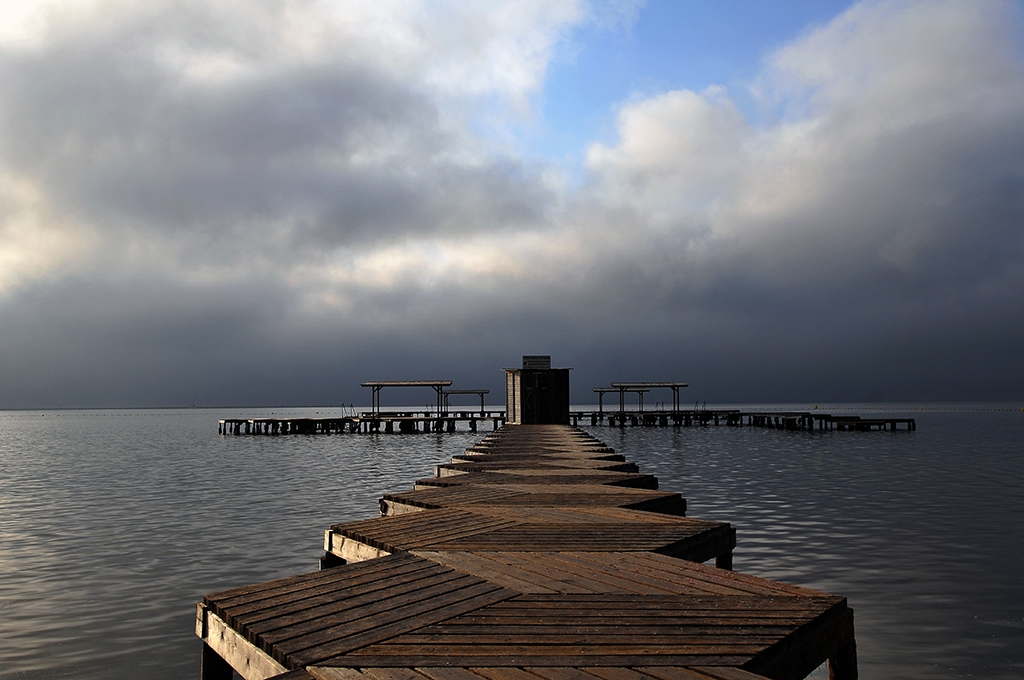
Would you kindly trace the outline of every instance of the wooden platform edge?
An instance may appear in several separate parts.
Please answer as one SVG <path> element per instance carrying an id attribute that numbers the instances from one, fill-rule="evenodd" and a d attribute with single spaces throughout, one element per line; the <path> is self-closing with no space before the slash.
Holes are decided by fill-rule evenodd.
<path id="1" fill-rule="evenodd" d="M 248 680 L 267 680 L 289 671 L 265 652 L 254 645 L 233 629 L 222 619 L 201 602 L 196 605 L 196 635 L 202 639 L 204 647 L 202 680 L 215 680 L 226 675 L 223 668 L 211 669 L 207 665 L 210 661 L 207 650 L 214 652 L 235 671 Z"/>

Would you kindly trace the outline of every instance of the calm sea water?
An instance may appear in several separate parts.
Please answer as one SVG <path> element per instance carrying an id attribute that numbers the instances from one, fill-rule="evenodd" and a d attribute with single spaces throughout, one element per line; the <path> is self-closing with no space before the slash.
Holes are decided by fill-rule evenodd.
<path id="1" fill-rule="evenodd" d="M 401 490 L 484 435 L 459 434 L 221 437 L 215 430 L 218 417 L 269 415 L 270 410 L 0 412 L 0 677 L 154 678 L 198 677 L 200 644 L 193 632 L 194 604 L 203 593 L 313 570 L 322 551 L 322 531 L 332 523 L 374 516 L 382 492 Z M 1024 414 L 1019 405 L 889 406 L 881 410 L 897 415 L 913 409 L 919 427 L 916 433 L 801 433 L 725 427 L 633 429 L 592 428 L 592 432 L 688 499 L 691 516 L 732 522 L 739 529 L 735 569 L 846 595 L 855 611 L 861 678 L 1024 678 Z M 868 414 L 879 406 L 847 406 L 829 410 Z"/>

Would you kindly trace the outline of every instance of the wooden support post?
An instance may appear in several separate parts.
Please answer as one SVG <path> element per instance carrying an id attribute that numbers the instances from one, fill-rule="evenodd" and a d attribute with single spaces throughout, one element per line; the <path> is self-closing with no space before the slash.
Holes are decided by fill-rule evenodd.
<path id="1" fill-rule="evenodd" d="M 202 680 L 232 680 L 233 676 L 233 670 L 230 664 L 225 660 L 204 641 L 202 647 L 201 668 L 200 675 Z"/>
<path id="2" fill-rule="evenodd" d="M 852 635 L 848 643 L 837 651 L 836 654 L 828 659 L 829 680 L 857 680 L 858 674 L 857 665 L 856 645 Z"/>
<path id="3" fill-rule="evenodd" d="M 716 557 L 716 567 L 728 570 L 732 570 L 733 559 L 731 550 Z"/>
<path id="4" fill-rule="evenodd" d="M 339 566 L 345 565 L 346 561 L 340 557 L 330 552 L 325 552 L 319 561 L 319 568 L 321 571 Z"/>

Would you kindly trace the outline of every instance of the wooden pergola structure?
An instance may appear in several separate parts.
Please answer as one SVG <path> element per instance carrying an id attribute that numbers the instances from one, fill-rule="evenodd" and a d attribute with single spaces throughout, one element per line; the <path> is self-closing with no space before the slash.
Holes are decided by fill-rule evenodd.
<path id="1" fill-rule="evenodd" d="M 480 400 L 480 409 L 481 417 L 485 417 L 485 410 L 484 395 L 489 394 L 489 389 L 483 389 L 481 390 L 442 390 L 441 394 L 443 398 L 443 409 L 446 414 L 449 410 L 449 395 L 454 395 L 475 394 L 479 396 Z"/>
<path id="2" fill-rule="evenodd" d="M 617 387 L 596 387 L 592 390 L 598 394 L 599 398 L 599 414 L 603 414 L 603 398 L 604 394 L 610 392 L 619 393 L 620 389 Z M 643 393 L 649 391 L 649 389 L 641 389 L 627 389 L 623 392 L 634 392 L 638 394 L 640 409 L 642 412 L 643 397 Z M 624 406 L 622 397 L 620 395 L 620 412 L 623 410 Z"/>
<path id="3" fill-rule="evenodd" d="M 682 382 L 612 382 L 610 386 L 619 392 L 620 413 L 625 412 L 624 396 L 627 391 L 636 391 L 639 395 L 639 410 L 643 412 L 643 393 L 652 389 L 661 388 L 667 388 L 672 390 L 673 396 L 673 402 L 672 413 L 680 411 L 679 389 L 683 387 L 688 387 L 688 383 Z"/>
<path id="4" fill-rule="evenodd" d="M 371 402 L 371 412 L 376 415 L 380 413 L 380 391 L 386 387 L 432 387 L 436 393 L 436 406 L 438 416 L 442 413 L 444 408 L 443 393 L 444 388 L 453 385 L 453 380 L 419 380 L 417 381 L 370 381 L 361 383 L 361 387 L 368 387 L 372 389 Z"/>

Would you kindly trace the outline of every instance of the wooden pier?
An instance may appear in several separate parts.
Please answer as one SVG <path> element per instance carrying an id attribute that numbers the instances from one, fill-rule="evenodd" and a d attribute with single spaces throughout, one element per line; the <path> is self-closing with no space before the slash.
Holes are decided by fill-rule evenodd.
<path id="1" fill-rule="evenodd" d="M 567 425 L 505 425 L 408 491 L 386 495 L 380 502 L 381 517 L 333 525 L 326 532 L 321 571 L 206 595 L 197 607 L 196 633 L 203 641 L 203 679 L 230 679 L 233 669 L 248 680 L 661 680 L 742 680 L 803 678 L 826 661 L 834 680 L 857 678 L 853 615 L 845 598 L 730 571 L 735 532 L 729 524 L 685 517 L 685 502 L 677 493 L 658 491 L 657 482 L 586 433 Z"/>
<path id="2" fill-rule="evenodd" d="M 836 415 L 807 412 L 744 412 L 739 410 L 633 411 L 570 411 L 569 418 L 573 426 L 644 427 L 746 426 L 774 429 L 816 431 L 916 431 L 915 418 L 866 418 L 854 415 Z M 351 416 L 314 418 L 308 417 L 279 417 L 219 419 L 218 432 L 224 435 L 306 435 L 355 433 L 376 434 L 452 433 L 462 431 L 477 432 L 481 423 L 489 423 L 493 432 L 506 422 L 506 411 L 459 411 L 443 411 L 440 415 L 431 411 L 369 412 Z M 480 391 L 465 391 L 476 394 Z"/>
<path id="3" fill-rule="evenodd" d="M 739 410 L 721 409 L 716 410 L 694 409 L 678 411 L 661 410 L 591 411 L 574 411 L 570 413 L 571 423 L 575 426 L 581 425 L 619 427 L 682 427 L 718 425 L 759 427 L 773 429 L 819 431 L 916 431 L 916 422 L 914 418 L 864 418 L 854 415 L 835 415 L 811 412 L 747 412 Z"/>
<path id="4" fill-rule="evenodd" d="M 469 432 L 477 432 L 479 423 L 490 423 L 492 430 L 497 430 L 505 421 L 505 411 L 468 411 L 460 410 L 437 413 L 429 411 L 370 412 L 351 416 L 315 418 L 305 417 L 284 417 L 221 419 L 218 423 L 218 433 L 225 435 L 282 435 L 295 434 L 310 435 L 319 434 L 368 433 L 405 434 L 436 432 L 459 432 L 457 425 L 462 423 Z"/>

